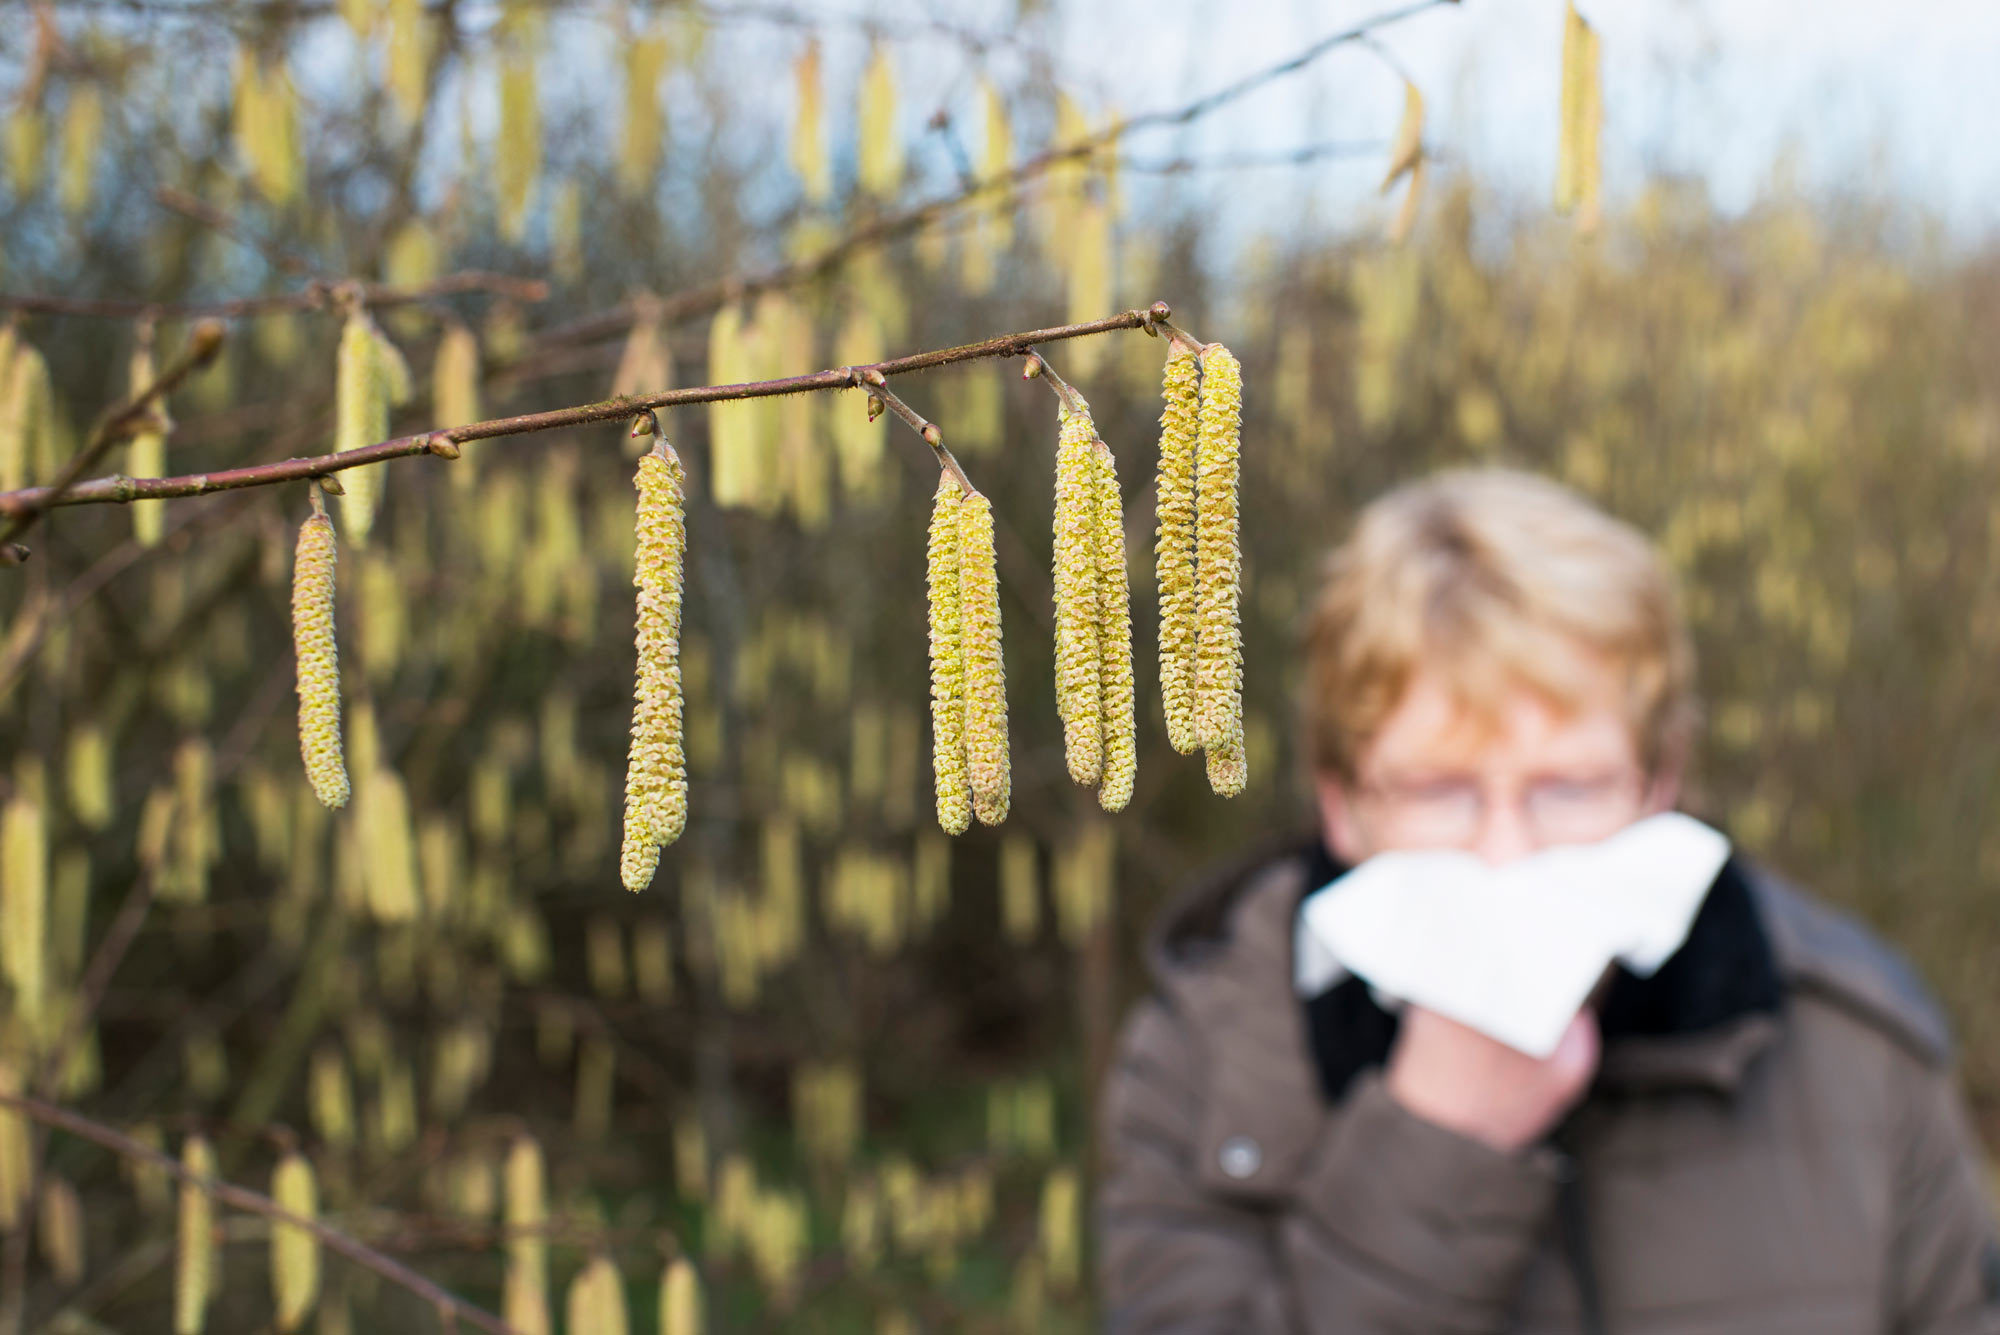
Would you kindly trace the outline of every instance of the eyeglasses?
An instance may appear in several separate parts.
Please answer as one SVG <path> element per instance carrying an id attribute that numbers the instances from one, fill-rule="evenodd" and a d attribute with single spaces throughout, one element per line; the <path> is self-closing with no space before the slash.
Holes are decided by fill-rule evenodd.
<path id="1" fill-rule="evenodd" d="M 1644 788 L 1643 776 L 1632 770 L 1609 775 L 1540 777 L 1517 785 L 1520 818 L 1532 838 L 1542 846 L 1592 842 L 1616 832 L 1637 815 Z M 1382 843 L 1410 847 L 1463 847 L 1477 841 L 1495 799 L 1480 781 L 1462 776 L 1428 782 L 1361 784 L 1359 792 L 1376 810 Z"/>

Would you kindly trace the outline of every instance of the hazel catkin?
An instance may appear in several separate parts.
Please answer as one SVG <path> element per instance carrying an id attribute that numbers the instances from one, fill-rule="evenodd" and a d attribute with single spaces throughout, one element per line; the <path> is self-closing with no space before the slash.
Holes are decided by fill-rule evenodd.
<path id="1" fill-rule="evenodd" d="M 981 824 L 996 825 L 1006 818 L 1010 803 L 1010 764 L 996 567 L 994 523 L 990 501 L 975 490 L 959 505 L 960 593 L 961 641 L 964 669 L 966 765 L 974 812 Z"/>
<path id="2" fill-rule="evenodd" d="M 1191 754 L 1199 748 L 1195 725 L 1196 587 L 1196 452 L 1199 364 L 1195 350 L 1177 342 L 1166 361 L 1157 480 L 1155 569 L 1159 603 L 1159 659 L 1163 709 L 1169 742 L 1179 754 Z"/>
<path id="3" fill-rule="evenodd" d="M 1210 344 L 1202 351 L 1196 470 L 1197 542 L 1196 737 L 1205 749 L 1223 748 L 1242 734 L 1239 512 L 1238 508 L 1241 388 L 1241 363 L 1221 344 Z"/>
<path id="4" fill-rule="evenodd" d="M 934 777 L 938 825 L 948 834 L 963 834 L 971 821 L 971 799 L 966 760 L 965 665 L 961 633 L 961 572 L 959 526 L 963 492 L 955 478 L 943 472 L 935 497 L 927 547 L 927 565 Z"/>
<path id="5" fill-rule="evenodd" d="M 635 585 L 636 589 L 635 642 L 637 658 L 620 869 L 623 885 L 635 892 L 649 884 L 657 865 L 659 849 L 679 838 L 687 818 L 686 762 L 683 746 L 683 696 L 679 658 L 685 542 L 685 471 L 671 446 L 661 437 L 637 465 Z"/>
<path id="6" fill-rule="evenodd" d="M 378 338 L 368 317 L 357 310 L 346 319 L 337 351 L 335 453 L 357 449 L 387 437 L 389 403 L 379 366 Z M 377 511 L 386 463 L 378 462 L 347 470 L 339 497 L 344 525 L 351 540 L 358 546 L 365 546 Z"/>
<path id="7" fill-rule="evenodd" d="M 1098 629 L 1097 552 L 1094 540 L 1098 496 L 1093 481 L 1092 449 L 1095 433 L 1086 405 L 1073 410 L 1066 404 L 1059 414 L 1053 546 L 1053 576 L 1056 628 L 1055 670 L 1058 713 L 1064 727 L 1066 760 L 1070 775 L 1079 785 L 1094 786 L 1102 774 L 1103 742 L 1100 696 L 1101 662 Z"/>
<path id="8" fill-rule="evenodd" d="M 1136 776 L 1136 725 L 1127 557 L 1120 490 L 1111 449 L 1100 440 L 1092 443 L 1092 458 L 1096 529 L 1096 580 L 1099 597 L 1100 703 L 1103 746 L 1099 803 L 1106 812 L 1122 811 L 1132 798 Z"/>
<path id="9" fill-rule="evenodd" d="M 301 526 L 296 549 L 292 601 L 301 751 L 307 775 L 316 795 L 326 807 L 337 809 L 347 804 L 351 790 L 342 752 L 338 655 L 334 623 L 336 541 L 333 525 L 314 498 L 315 511 Z"/>
<path id="10" fill-rule="evenodd" d="M 316 1303 L 320 1281 L 319 1241 L 305 1228 L 280 1221 L 272 1224 L 270 1239 L 271 1252 L 270 1265 L 274 1295 L 276 1329 L 282 1333 L 297 1330 Z M 272 1196 L 277 1206 L 306 1220 L 318 1217 L 318 1191 L 311 1163 L 295 1150 L 280 1160 L 273 1173 Z"/>
<path id="11" fill-rule="evenodd" d="M 214 1234 L 214 1206 L 211 1183 L 217 1172 L 217 1160 L 207 1139 L 192 1134 L 183 1145 L 182 1165 L 190 1177 L 179 1188 L 174 1303 L 174 1335 L 201 1335 L 205 1322 L 206 1310 L 215 1295 L 216 1245 Z"/>

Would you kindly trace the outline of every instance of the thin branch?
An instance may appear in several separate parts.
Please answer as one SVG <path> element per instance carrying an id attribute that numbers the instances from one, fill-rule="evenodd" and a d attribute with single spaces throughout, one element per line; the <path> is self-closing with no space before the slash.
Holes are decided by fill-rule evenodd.
<path id="1" fill-rule="evenodd" d="M 1025 378 L 1039 378 L 1044 380 L 1056 396 L 1060 404 L 1070 412 L 1087 416 L 1089 411 L 1087 403 L 1053 368 L 1039 353 L 1029 354 L 1023 374 Z M 1163 318 L 1156 314 L 1152 324 L 1156 325 L 1162 322 Z"/>
<path id="2" fill-rule="evenodd" d="M 249 230 L 223 210 L 175 187 L 162 185 L 154 191 L 155 200 L 163 207 L 199 222 L 255 251 L 279 271 L 301 277 L 311 275 L 312 267 L 309 263 Z"/>
<path id="3" fill-rule="evenodd" d="M 1143 329 L 1171 313 L 1164 301 L 1146 309 L 1129 310 L 1099 320 L 999 336 L 981 342 L 922 352 L 861 367 L 846 367 L 772 380 L 674 389 L 646 396 L 625 396 L 584 405 L 496 419 L 395 438 L 347 451 L 201 474 L 144 479 L 115 475 L 81 483 L 52 498 L 52 488 L 38 487 L 0 494 L 0 514 L 20 513 L 59 504 L 127 503 L 135 500 L 184 497 L 328 476 L 353 467 L 425 453 L 453 458 L 464 442 L 632 418 L 649 410 L 853 387 L 855 372 L 875 371 L 885 377 L 980 359 L 1028 355 L 1040 344 L 1120 330 Z"/>
<path id="4" fill-rule="evenodd" d="M 1008 194 L 1066 162 L 1090 158 L 1134 131 L 1185 125 L 1276 80 L 1296 72 L 1343 45 L 1361 42 L 1373 31 L 1459 0 L 1419 0 L 1365 19 L 1322 38 L 1287 59 L 1176 108 L 1147 113 L 1113 123 L 1097 133 L 1042 152 L 988 178 L 973 181 L 947 195 L 882 216 L 852 232 L 816 255 L 748 277 L 736 276 L 682 291 L 660 303 L 661 318 L 683 319 L 711 312 L 730 300 L 812 279 L 831 271 L 856 252 L 917 232 L 936 218 L 984 197 Z M 555 344 L 608 337 L 629 327 L 638 313 L 629 301 L 604 312 L 554 327 L 537 336 L 529 355 Z"/>
<path id="5" fill-rule="evenodd" d="M 44 498 L 12 510 L 13 519 L 0 534 L 0 546 L 7 546 L 29 529 L 46 509 L 61 504 L 84 474 L 94 468 L 112 445 L 126 438 L 145 419 L 151 416 L 154 402 L 164 397 L 191 374 L 211 362 L 221 349 L 224 333 L 221 323 L 210 320 L 196 326 L 179 356 L 163 372 L 100 420 L 87 444 L 72 457 L 54 483 L 41 489 Z"/>
<path id="6" fill-rule="evenodd" d="M 0 309 L 32 314 L 97 318 L 173 320 L 199 318 L 238 318 L 285 311 L 326 308 L 334 304 L 337 289 L 349 285 L 340 280 L 314 279 L 295 291 L 205 303 L 181 303 L 0 293 Z M 414 287 L 398 287 L 376 284 L 357 285 L 361 299 L 370 309 L 419 303 L 446 296 L 478 292 L 534 303 L 548 297 L 546 282 L 482 270 L 466 270 Z"/>
<path id="7" fill-rule="evenodd" d="M 921 416 L 905 401 L 888 389 L 883 372 L 875 368 L 862 369 L 853 368 L 856 387 L 866 385 L 871 396 L 912 427 L 932 448 L 942 469 L 952 475 L 966 496 L 979 495 L 960 464 L 945 446 L 941 428 Z"/>
<path id="8" fill-rule="evenodd" d="M 15 1107 L 33 1120 L 169 1174 L 184 1182 L 195 1182 L 227 1205 L 311 1233 L 321 1244 L 435 1306 L 492 1335 L 524 1335 L 520 1331 L 490 1313 L 458 1297 L 390 1257 L 315 1219 L 289 1212 L 264 1195 L 218 1179 L 202 1179 L 187 1170 L 178 1159 L 135 1140 L 109 1126 L 39 1098 L 0 1092 L 0 1105 Z"/>

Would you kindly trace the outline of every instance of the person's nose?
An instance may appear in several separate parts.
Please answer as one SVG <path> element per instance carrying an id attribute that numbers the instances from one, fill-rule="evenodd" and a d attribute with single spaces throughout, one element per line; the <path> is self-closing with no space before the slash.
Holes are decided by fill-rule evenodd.
<path id="1" fill-rule="evenodd" d="M 1492 794 L 1484 806 L 1479 834 L 1469 850 L 1490 867 L 1503 865 L 1535 852 L 1538 844 L 1531 830 L 1518 793 Z"/>

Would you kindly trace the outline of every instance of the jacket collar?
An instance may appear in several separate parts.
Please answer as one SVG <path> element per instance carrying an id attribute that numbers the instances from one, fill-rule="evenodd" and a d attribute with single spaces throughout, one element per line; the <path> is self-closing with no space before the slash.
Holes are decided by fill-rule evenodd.
<path id="1" fill-rule="evenodd" d="M 1351 978 L 1302 1005 L 1292 990 L 1296 910 L 1304 895 L 1330 881 L 1340 870 L 1315 840 L 1312 847 L 1237 873 L 1188 896 L 1168 915 L 1150 950 L 1163 997 L 1195 1034 L 1204 1088 L 1196 1167 L 1209 1190 L 1255 1200 L 1277 1200 L 1296 1180 L 1325 1120 L 1355 1075 L 1385 1060 L 1396 1033 L 1396 1017 L 1375 1004 L 1365 985 Z M 1595 1092 L 1622 1094 L 1693 1088 L 1731 1094 L 1756 1057 L 1776 1041 L 1785 987 L 1746 872 L 1733 858 L 1718 876 L 1680 951 L 1648 980 L 1618 972 L 1600 1010 L 1606 1043 Z"/>

